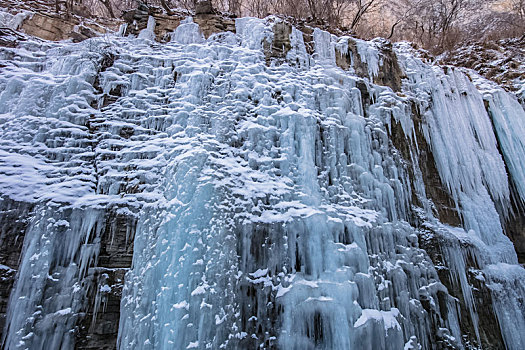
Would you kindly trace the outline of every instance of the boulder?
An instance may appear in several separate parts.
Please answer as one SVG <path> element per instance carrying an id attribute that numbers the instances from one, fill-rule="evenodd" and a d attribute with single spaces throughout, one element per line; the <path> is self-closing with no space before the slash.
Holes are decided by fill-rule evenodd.
<path id="1" fill-rule="evenodd" d="M 211 1 L 207 0 L 203 1 L 199 1 L 196 3 L 195 12 L 196 15 L 203 14 L 211 14 L 215 13 L 212 5 Z"/>
<path id="2" fill-rule="evenodd" d="M 0 28 L 0 46 L 4 47 L 8 47 L 12 48 L 17 46 L 20 41 L 24 41 L 27 40 L 25 36 L 9 28 L 1 27 Z"/>

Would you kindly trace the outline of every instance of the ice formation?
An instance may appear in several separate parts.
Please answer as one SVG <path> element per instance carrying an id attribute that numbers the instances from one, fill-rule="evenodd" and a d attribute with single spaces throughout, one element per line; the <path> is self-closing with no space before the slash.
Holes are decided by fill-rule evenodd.
<path id="1" fill-rule="evenodd" d="M 66 349 L 75 347 L 75 328 L 87 307 L 86 294 L 96 289 L 95 320 L 103 295 L 113 288 L 104 281 L 92 286 L 108 211 L 136 220 L 132 266 L 127 273 L 121 301 L 118 346 L 122 349 L 401 349 L 468 348 L 489 341 L 479 313 L 495 314 L 505 347 L 516 350 L 525 348 L 525 273 L 502 226 L 509 214 L 510 182 L 516 186 L 520 199 L 525 200 L 525 112 L 513 96 L 477 77 L 474 84 L 466 71 L 426 64 L 404 43 L 393 47 L 404 75 L 402 93 L 373 82 L 382 67 L 381 43 L 339 38 L 315 28 L 313 53 L 308 55 L 301 31 L 291 28 L 290 47 L 283 61 L 268 63 L 266 43 L 273 42 L 275 19 L 238 18 L 236 33 L 218 33 L 205 39 L 191 18 L 184 21 L 166 44 L 154 43 L 155 19 L 136 38 L 113 36 L 92 39 L 76 44 L 26 40 L 16 48 L 0 48 L 0 194 L 12 200 L 35 204 L 30 225 L 27 229 L 17 280 L 11 295 L 3 341 L 7 349 Z M 421 166 L 424 144 L 432 154 L 438 178 L 460 221 L 456 226 L 440 219 Z M 367 65 L 366 77 L 337 67 L 337 50 L 348 51 L 352 41 L 358 51 L 351 61 Z M 483 287 L 493 307 L 489 311 L 476 294 Z"/>

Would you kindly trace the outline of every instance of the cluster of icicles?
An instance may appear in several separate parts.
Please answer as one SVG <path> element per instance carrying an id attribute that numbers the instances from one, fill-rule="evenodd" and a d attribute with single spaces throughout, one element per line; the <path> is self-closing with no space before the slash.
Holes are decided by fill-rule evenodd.
<path id="1" fill-rule="evenodd" d="M 393 47 L 405 76 L 402 93 L 371 83 L 382 67 L 381 41 L 367 42 L 314 30 L 314 55 L 308 55 L 302 33 L 292 27 L 287 59 L 266 64 L 263 42 L 272 42 L 275 19 L 237 18 L 236 33 L 219 33 L 205 39 L 190 18 L 174 31 L 170 44 L 153 43 L 154 18 L 137 38 L 109 36 L 77 44 L 26 41 L 16 49 L 0 48 L 0 193 L 16 200 L 35 203 L 34 217 L 27 231 L 17 281 L 11 295 L 4 342 L 7 349 L 73 349 L 76 326 L 87 305 L 87 289 L 100 288 L 97 296 L 112 289 L 108 286 L 89 286 L 108 209 L 137 219 L 132 268 L 127 272 L 122 296 L 118 344 L 121 349 L 233 349 L 262 348 L 305 349 L 433 349 L 437 340 L 450 347 L 465 348 L 462 320 L 469 319 L 475 333 L 470 338 L 480 342 L 478 308 L 466 273 L 473 261 L 492 298 L 492 305 L 507 349 L 525 348 L 525 321 L 521 301 L 525 296 L 525 273 L 501 224 L 510 213 L 510 181 L 521 199 L 525 199 L 525 112 L 515 98 L 492 84 L 458 70 L 424 64 L 405 43 Z M 450 227 L 437 219 L 419 165 L 418 136 L 430 146 L 440 180 L 460 213 L 462 227 Z M 421 238 L 432 233 L 443 244 L 437 248 L 462 299 L 450 295 L 427 251 L 420 247 Z M 356 45 L 359 54 L 350 58 L 367 64 L 369 77 L 359 78 L 352 67 L 346 71 L 336 66 L 336 55 L 347 51 L 350 44 Z M 393 146 L 392 129 L 400 124 L 410 153 L 408 160 Z M 101 57 L 110 54 L 116 58 L 109 67 L 100 68 Z M 102 101 L 117 90 L 121 94 L 110 104 Z M 414 125 L 414 107 L 421 117 L 420 125 Z M 469 315 L 461 314 L 460 301 Z"/>

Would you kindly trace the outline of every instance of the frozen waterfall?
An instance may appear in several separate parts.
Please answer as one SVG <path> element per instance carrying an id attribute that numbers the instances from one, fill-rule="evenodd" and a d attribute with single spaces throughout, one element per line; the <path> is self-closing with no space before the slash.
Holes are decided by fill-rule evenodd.
<path id="1" fill-rule="evenodd" d="M 19 266 L 5 266 L 17 270 L 16 281 L 11 290 L 2 341 L 6 349 L 70 349 L 84 346 L 101 334 L 111 334 L 120 349 L 472 349 L 492 346 L 516 350 L 525 349 L 525 272 L 506 233 L 506 223 L 518 214 L 511 203 L 525 202 L 525 112 L 514 96 L 469 71 L 427 63 L 408 45 L 340 37 L 316 28 L 309 36 L 276 18 L 237 18 L 235 32 L 217 33 L 205 38 L 191 18 L 184 20 L 165 44 L 155 42 L 154 17 L 137 37 L 106 36 L 78 43 L 26 40 L 14 48 L 0 47 L 0 211 L 7 213 L 17 202 L 31 205 L 23 231 Z M 112 305 L 116 308 L 107 324 L 100 321 Z M 1 244 L 11 225 L 2 221 Z"/>

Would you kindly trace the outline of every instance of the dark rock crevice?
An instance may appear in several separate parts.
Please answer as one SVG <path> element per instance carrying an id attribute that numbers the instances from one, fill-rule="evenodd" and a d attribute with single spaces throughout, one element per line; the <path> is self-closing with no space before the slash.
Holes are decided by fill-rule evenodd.
<path id="1" fill-rule="evenodd" d="M 19 266 L 23 245 L 26 230 L 30 222 L 34 204 L 26 202 L 18 201 L 2 196 L 0 199 L 0 299 L 0 343 L 1 343 L 6 320 L 7 306 L 10 294 L 15 281 L 17 271 Z"/>
<path id="2" fill-rule="evenodd" d="M 421 130 L 422 124 L 422 118 L 414 102 L 412 105 L 412 119 L 414 123 L 415 137 L 415 141 L 418 145 L 411 144 L 407 134 L 406 136 L 401 125 L 392 118 L 392 125 L 390 138 L 395 148 L 400 151 L 404 159 L 411 164 L 412 154 L 416 154 L 418 158 L 418 163 L 425 189 L 426 197 L 432 201 L 434 214 L 442 222 L 454 226 L 461 226 L 462 222 L 454 200 L 440 178 L 432 152 Z M 425 206 L 417 196 L 417 192 L 412 186 L 412 203 L 420 207 Z M 409 174 L 411 179 L 410 183 L 414 187 L 415 179 L 413 165 L 408 167 Z"/>
<path id="3" fill-rule="evenodd" d="M 402 80 L 406 77 L 399 65 L 398 59 L 393 49 L 392 43 L 386 40 L 384 40 L 378 43 L 379 54 L 381 58 L 377 75 L 372 78 L 374 84 L 390 87 L 395 92 L 401 92 Z M 356 41 L 352 39 L 348 39 L 348 49 L 345 53 L 336 47 L 335 52 L 336 65 L 345 70 L 353 68 L 358 77 L 370 79 L 369 72 L 369 68 L 367 62 L 362 60 L 358 50 Z"/>
<path id="4" fill-rule="evenodd" d="M 87 272 L 91 277 L 89 291 L 87 295 L 87 307 L 78 325 L 78 331 L 76 338 L 75 348 L 85 350 L 105 349 L 103 350 L 116 349 L 117 337 L 120 314 L 120 302 L 124 280 L 124 276 L 131 266 L 133 253 L 133 244 L 137 221 L 135 217 L 119 214 L 114 209 L 106 214 L 105 226 L 100 235 L 100 248 L 97 263 Z"/>
<path id="5" fill-rule="evenodd" d="M 283 61 L 285 60 L 288 53 L 292 47 L 291 42 L 292 26 L 285 22 L 279 22 L 274 24 L 272 28 L 273 34 L 273 41 L 269 42 L 265 40 L 263 43 L 263 47 L 265 55 L 267 65 L 271 65 L 270 64 L 272 60 Z"/>
<path id="6" fill-rule="evenodd" d="M 460 312 L 459 325 L 464 336 L 463 343 L 468 348 L 476 348 L 480 346 L 484 349 L 505 349 L 505 347 L 497 318 L 494 312 L 492 294 L 490 290 L 484 282 L 483 274 L 470 251 L 475 248 L 460 242 L 454 237 L 446 237 L 426 227 L 421 229 L 425 234 L 419 235 L 419 246 L 425 250 L 437 269 L 440 281 L 444 284 L 450 295 L 457 299 L 456 307 Z M 467 281 L 471 291 L 477 318 L 477 330 L 474 322 L 470 316 L 467 299 L 461 287 L 460 282 L 456 280 L 455 273 L 446 251 L 450 248 L 449 252 L 462 255 L 462 251 L 467 251 L 465 263 Z M 476 335 L 479 332 L 479 343 Z"/>

